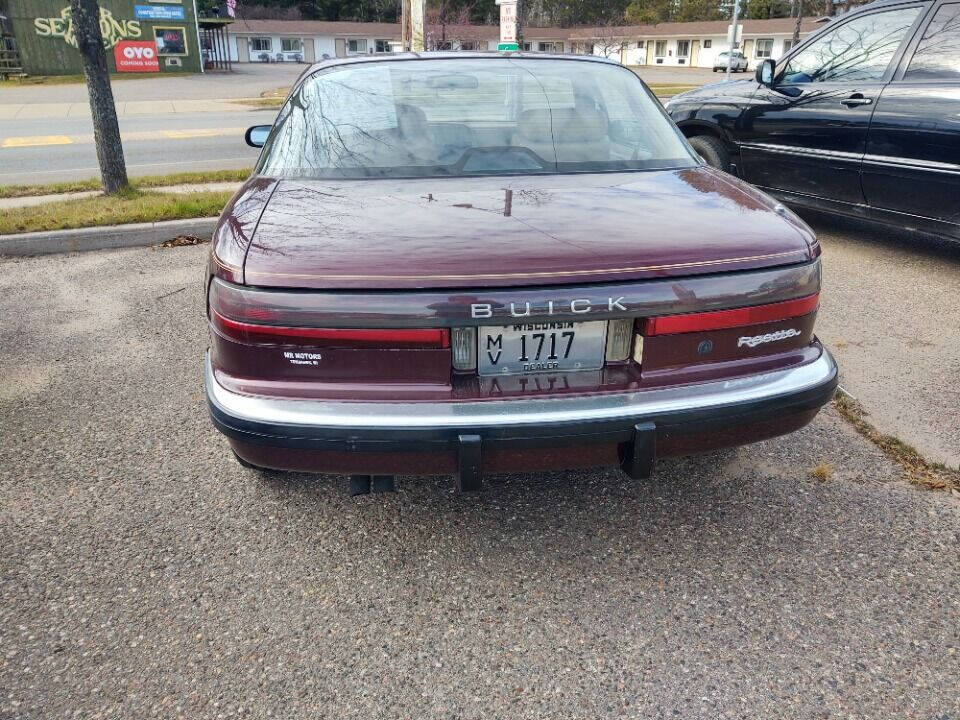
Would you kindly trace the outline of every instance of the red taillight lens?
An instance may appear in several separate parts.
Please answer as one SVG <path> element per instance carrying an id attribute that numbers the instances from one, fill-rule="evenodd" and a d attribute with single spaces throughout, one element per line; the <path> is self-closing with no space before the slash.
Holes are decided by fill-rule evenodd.
<path id="1" fill-rule="evenodd" d="M 245 343 L 299 345 L 317 347 L 401 348 L 406 349 L 448 348 L 450 344 L 449 329 L 362 329 L 334 328 L 311 328 L 267 325 L 242 322 L 226 318 L 215 310 L 211 310 L 211 319 L 214 326 L 225 337 Z"/>
<path id="2" fill-rule="evenodd" d="M 641 332 L 645 336 L 650 336 L 725 329 L 777 321 L 809 314 L 817 309 L 819 300 L 818 293 L 802 298 L 781 302 L 735 309 L 647 318 L 640 321 Z"/>

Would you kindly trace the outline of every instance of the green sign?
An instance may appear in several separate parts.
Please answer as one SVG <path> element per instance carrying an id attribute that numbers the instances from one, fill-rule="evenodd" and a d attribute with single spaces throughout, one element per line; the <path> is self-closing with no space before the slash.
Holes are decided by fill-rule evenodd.
<path id="1" fill-rule="evenodd" d="M 515 43 L 498 43 L 498 51 L 518 51 L 518 44 L 514 42 Z"/>

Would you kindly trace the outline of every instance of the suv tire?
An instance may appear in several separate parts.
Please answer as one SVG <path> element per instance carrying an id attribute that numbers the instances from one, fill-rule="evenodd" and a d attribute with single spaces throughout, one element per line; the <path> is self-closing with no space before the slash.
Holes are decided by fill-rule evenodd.
<path id="1" fill-rule="evenodd" d="M 692 146 L 707 163 L 709 165 L 725 172 L 729 172 L 730 164 L 730 154 L 722 141 L 718 138 L 708 135 L 698 135 L 687 139 Z"/>

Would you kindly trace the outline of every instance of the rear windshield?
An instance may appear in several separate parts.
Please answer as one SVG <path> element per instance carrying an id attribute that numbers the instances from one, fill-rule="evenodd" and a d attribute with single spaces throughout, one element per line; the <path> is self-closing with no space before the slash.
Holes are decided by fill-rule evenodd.
<path id="1" fill-rule="evenodd" d="M 362 63 L 331 68 L 308 77 L 280 111 L 257 170 L 269 176 L 312 178 L 349 177 L 377 177 L 381 178 L 581 172 L 687 167 L 697 164 L 682 137 L 633 73 L 619 66 L 584 61 L 505 58 L 460 58 Z"/>

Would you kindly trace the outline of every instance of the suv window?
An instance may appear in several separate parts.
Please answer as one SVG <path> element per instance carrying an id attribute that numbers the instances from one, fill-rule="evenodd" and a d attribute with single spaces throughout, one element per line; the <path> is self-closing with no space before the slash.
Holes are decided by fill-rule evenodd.
<path id="1" fill-rule="evenodd" d="M 851 82 L 876 80 L 881 78 L 905 35 L 916 19 L 921 9 L 917 6 L 888 11 L 873 13 L 852 19 L 820 37 L 789 60 L 781 80 L 788 83 L 825 82 Z"/>
<path id="2" fill-rule="evenodd" d="M 944 79 L 951 80 L 960 80 L 960 3 L 944 4 L 937 12 L 924 33 L 907 70 L 904 78 L 911 80 Z"/>

